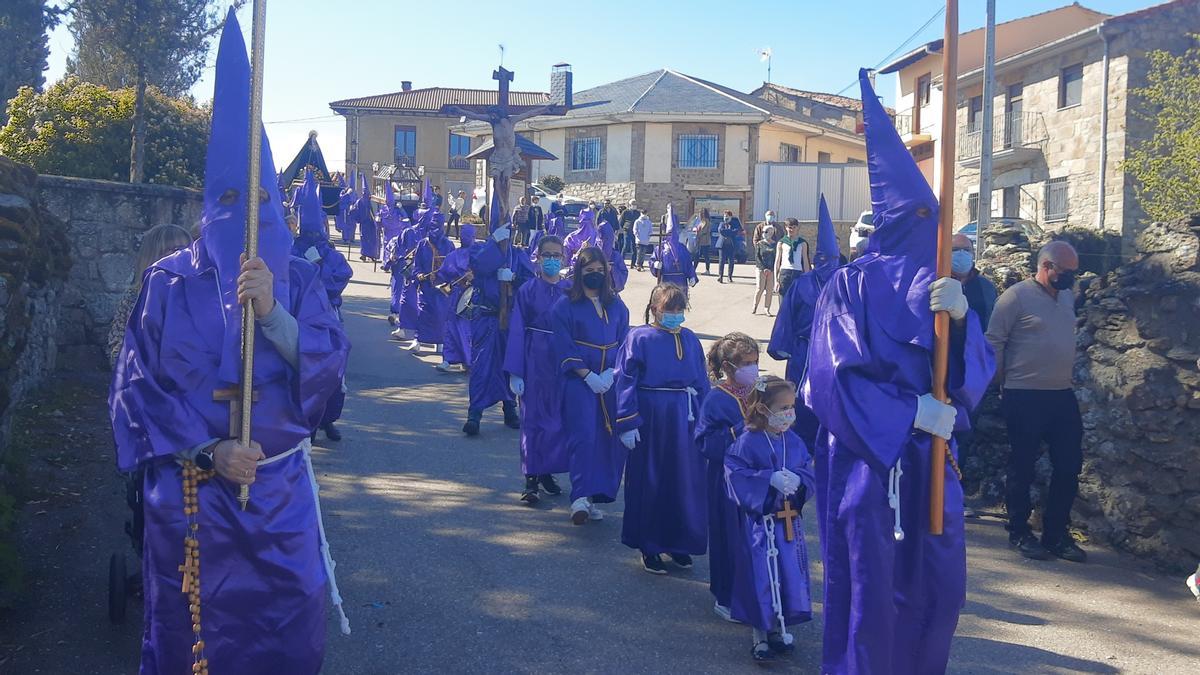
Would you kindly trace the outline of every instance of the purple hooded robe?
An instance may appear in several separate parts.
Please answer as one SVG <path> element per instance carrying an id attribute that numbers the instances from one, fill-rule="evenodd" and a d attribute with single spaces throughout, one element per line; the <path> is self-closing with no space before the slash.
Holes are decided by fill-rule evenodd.
<path id="1" fill-rule="evenodd" d="M 835 231 L 823 194 L 819 202 L 817 247 L 812 270 L 796 278 L 789 287 L 775 319 L 767 351 L 772 358 L 786 361 L 786 379 L 799 387 L 805 377 L 814 310 L 823 287 L 839 264 L 839 249 Z M 796 420 L 792 427 L 809 448 L 814 446 L 819 424 L 814 414 L 801 400 L 796 408 Z"/>
<path id="2" fill-rule="evenodd" d="M 368 258 L 378 260 L 380 256 L 380 249 L 379 234 L 372 211 L 370 193 L 365 175 L 359 175 L 360 183 L 361 183 L 359 196 L 348 212 L 351 219 L 359 228 L 361 237 L 360 248 L 360 256 Z"/>
<path id="3" fill-rule="evenodd" d="M 552 284 L 539 275 L 521 286 L 515 295 L 509 326 L 503 370 L 524 380 L 525 390 L 520 399 L 521 431 L 521 471 L 525 476 L 567 472 L 569 453 L 564 437 L 563 418 L 559 410 L 562 399 L 554 350 L 551 309 L 570 286 L 570 282 L 561 278 Z"/>
<path id="4" fill-rule="evenodd" d="M 181 469 L 174 454 L 229 435 L 230 405 L 213 399 L 213 392 L 237 382 L 240 363 L 240 307 L 235 296 L 244 235 L 249 95 L 249 63 L 236 15 L 229 11 L 217 58 L 212 130 L 208 148 L 201 238 L 190 247 L 161 260 L 146 271 L 141 293 L 131 315 L 110 391 L 110 409 L 119 470 L 144 469 L 145 546 L 143 560 L 145 611 L 141 674 L 191 672 L 193 635 L 186 595 L 180 590 L 186 520 L 183 510 Z M 239 510 L 237 485 L 215 476 L 198 485 L 201 556 L 202 635 L 211 672 L 265 672 L 318 673 L 323 662 L 326 627 L 326 569 L 322 562 L 319 516 L 305 450 L 259 468 L 247 510 Z M 291 367 L 260 331 L 256 342 L 254 383 L 260 397 L 253 409 L 252 436 L 270 459 L 302 444 L 319 422 L 327 400 L 340 384 L 349 346 L 314 265 L 290 256 L 290 238 L 279 203 L 271 198 L 261 205 L 260 254 L 275 276 L 275 299 L 298 322 L 298 368 Z M 272 156 L 264 133 L 261 184 L 267 195 L 275 195 Z"/>
<path id="5" fill-rule="evenodd" d="M 745 430 L 724 456 L 724 467 L 728 497 L 735 504 L 737 527 L 730 533 L 733 564 L 732 595 L 729 607 L 732 618 L 764 631 L 772 630 L 779 623 L 773 607 L 767 548 L 768 536 L 772 536 L 778 552 L 777 564 L 782 609 L 785 627 L 811 620 L 811 597 L 807 551 L 800 516 L 793 517 L 793 540 L 788 542 L 785 522 L 773 516 L 784 508 L 784 496 L 769 484 L 774 471 L 786 468 L 800 477 L 803 488 L 787 499 L 798 514 L 815 489 L 810 455 L 802 440 L 790 430 L 778 435 L 763 431 Z M 773 530 L 769 533 L 764 514 L 774 518 Z"/>
<path id="6" fill-rule="evenodd" d="M 710 387 L 702 346 L 693 332 L 686 328 L 670 331 L 655 325 L 645 325 L 630 330 L 617 356 L 616 384 L 617 396 L 617 433 L 638 429 L 641 435 L 626 464 L 625 509 L 621 539 L 623 544 L 647 554 L 666 553 L 697 555 L 705 553 L 708 541 L 705 464 L 694 439 L 700 403 L 707 395 Z"/>
<path id="7" fill-rule="evenodd" d="M 470 319 L 457 313 L 459 302 L 469 285 L 461 282 L 455 284 L 447 300 L 448 313 L 443 346 L 443 357 L 448 364 L 459 364 L 470 368 L 471 362 Z M 483 245 L 475 242 L 475 226 L 463 223 L 460 234 L 460 247 L 448 254 L 437 274 L 437 283 L 454 283 L 470 270 L 470 258 L 475 247 Z"/>
<path id="8" fill-rule="evenodd" d="M 708 512 L 710 591 L 719 605 L 728 608 L 732 594 L 734 554 L 737 543 L 733 536 L 738 532 L 738 513 L 735 503 L 726 495 L 725 456 L 744 428 L 745 415 L 744 404 L 725 383 L 712 388 L 703 401 L 695 432 L 696 444 L 707 463 L 706 481 L 708 502 Z"/>
<path id="9" fill-rule="evenodd" d="M 818 514 L 825 571 L 823 673 L 944 673 L 966 586 L 962 488 L 953 471 L 946 468 L 944 535 L 928 534 L 928 490 L 931 436 L 913 428 L 918 397 L 932 390 L 933 315 L 929 308 L 929 284 L 934 280 L 938 203 L 861 71 L 871 191 L 876 229 L 863 256 L 834 272 L 820 297 L 814 315 L 807 377 L 801 392 L 822 425 L 815 448 Z M 964 325 L 952 328 L 948 391 L 958 411 L 956 429 L 968 427 L 968 412 L 979 402 L 994 372 L 994 358 L 973 312 L 968 312 Z M 898 493 L 903 541 L 893 537 L 894 513 L 888 501 L 889 471 L 898 466 L 903 472 Z"/>
<path id="10" fill-rule="evenodd" d="M 683 288 L 686 294 L 698 281 L 690 254 L 684 244 L 680 242 L 681 226 L 671 207 L 668 203 L 666 241 L 661 242 L 656 246 L 651 258 L 651 267 L 660 282 L 673 283 Z"/>
<path id="11" fill-rule="evenodd" d="M 341 242 L 346 243 L 353 241 L 354 230 L 348 215 L 348 211 L 355 198 L 353 187 L 353 174 L 347 183 L 347 176 L 343 175 L 339 179 L 339 197 L 337 211 L 335 217 L 335 228 L 341 235 Z"/>
<path id="12" fill-rule="evenodd" d="M 616 366 L 616 355 L 629 330 L 629 311 L 617 295 L 599 314 L 593 302 L 585 298 L 575 301 L 563 296 L 553 307 L 554 361 L 558 374 L 559 405 L 555 412 L 559 418 L 566 421 L 565 438 L 570 461 L 571 501 L 586 497 L 597 503 L 610 503 L 616 499 L 628 451 L 617 436 L 615 424 L 617 393 L 615 385 L 602 395 L 595 394 L 574 370 L 585 368 L 597 374 Z"/>
<path id="13" fill-rule="evenodd" d="M 417 300 L 416 339 L 422 343 L 439 345 L 443 343 L 449 306 L 448 297 L 437 289 L 434 274 L 444 262 L 444 258 L 455 250 L 454 244 L 445 236 L 440 211 L 432 209 L 423 218 L 429 221 L 425 236 L 416 244 L 413 259 L 413 283 Z"/>

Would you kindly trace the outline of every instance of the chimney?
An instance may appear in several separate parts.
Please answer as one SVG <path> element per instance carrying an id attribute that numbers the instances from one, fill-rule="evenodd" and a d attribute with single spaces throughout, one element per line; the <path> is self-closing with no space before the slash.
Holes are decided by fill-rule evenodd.
<path id="1" fill-rule="evenodd" d="M 412 90 L 412 82 L 407 80 L 402 81 L 402 91 L 407 92 Z"/>
<path id="2" fill-rule="evenodd" d="M 571 67 L 569 63 L 559 63 L 552 66 L 550 94 L 550 102 L 555 105 L 565 106 L 568 110 L 573 107 L 573 83 Z"/>

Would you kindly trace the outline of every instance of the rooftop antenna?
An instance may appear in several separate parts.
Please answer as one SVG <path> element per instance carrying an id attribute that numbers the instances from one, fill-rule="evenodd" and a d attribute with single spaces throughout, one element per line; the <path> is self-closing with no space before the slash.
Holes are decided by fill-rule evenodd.
<path id="1" fill-rule="evenodd" d="M 505 45 L 501 43 L 498 46 L 500 54 L 500 64 L 501 68 L 504 64 Z"/>
<path id="2" fill-rule="evenodd" d="M 767 83 L 770 84 L 771 80 L 771 61 L 773 52 L 771 47 L 767 46 L 759 51 L 760 62 L 767 62 Z"/>

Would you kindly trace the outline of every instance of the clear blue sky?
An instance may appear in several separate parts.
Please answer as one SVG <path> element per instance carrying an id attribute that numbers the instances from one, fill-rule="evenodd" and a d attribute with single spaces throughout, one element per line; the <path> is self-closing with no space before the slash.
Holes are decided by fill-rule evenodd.
<path id="1" fill-rule="evenodd" d="M 772 82 L 799 88 L 837 93 L 855 81 L 858 67 L 877 65 L 922 26 L 945 2 L 938 0 L 840 0 L 829 2 L 802 0 L 693 0 L 687 3 L 640 0 L 483 2 L 478 0 L 421 3 L 392 0 L 342 0 L 338 2 L 274 0 L 268 4 L 264 115 L 277 164 L 287 163 L 314 128 L 332 170 L 341 169 L 344 156 L 344 120 L 331 112 L 327 104 L 336 99 L 398 91 L 402 80 L 413 80 L 413 87 L 440 86 L 493 88 L 490 74 L 499 61 L 498 44 L 505 44 L 505 65 L 516 73 L 514 89 L 547 91 L 551 64 L 564 61 L 572 64 L 576 91 L 664 67 L 748 91 L 765 81 L 766 67 L 757 54 L 764 46 L 773 49 Z M 1066 5 L 1066 0 L 1001 0 L 996 3 L 999 22 Z M 52 34 L 49 81 L 59 79 L 73 44 L 69 33 L 61 27 Z M 1155 0 L 1087 0 L 1082 5 L 1115 15 L 1155 4 Z M 960 29 L 964 31 L 984 25 L 984 0 L 961 1 Z M 903 51 L 942 35 L 941 16 L 910 41 Z M 212 98 L 211 68 L 192 91 L 199 101 Z M 890 103 L 895 81 L 883 76 L 876 86 Z M 245 32 L 250 32 L 250 7 L 238 13 Z M 845 93 L 857 97 L 857 87 Z"/>

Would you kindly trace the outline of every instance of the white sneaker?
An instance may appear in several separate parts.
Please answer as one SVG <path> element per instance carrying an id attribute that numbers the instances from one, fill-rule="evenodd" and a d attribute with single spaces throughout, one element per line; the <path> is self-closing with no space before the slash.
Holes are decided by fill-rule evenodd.
<path id="1" fill-rule="evenodd" d="M 414 339 L 408 344 L 402 348 L 404 349 L 413 352 L 419 351 L 421 346 L 418 340 Z"/>
<path id="2" fill-rule="evenodd" d="M 713 609 L 715 614 L 722 619 L 728 622 L 734 623 L 738 623 L 736 620 L 732 619 L 730 609 L 715 602 Z"/>
<path id="3" fill-rule="evenodd" d="M 587 522 L 592 506 L 589 500 L 585 497 L 581 497 L 573 502 L 571 508 L 571 522 L 576 525 L 581 525 Z"/>
<path id="4" fill-rule="evenodd" d="M 604 519 L 604 512 L 598 507 L 589 501 L 588 504 L 588 515 L 591 520 L 599 521 Z"/>
<path id="5" fill-rule="evenodd" d="M 1187 586 L 1195 597 L 1200 601 L 1200 580 L 1198 580 L 1198 575 L 1200 575 L 1200 567 L 1198 571 L 1189 576 L 1186 581 Z"/>
<path id="6" fill-rule="evenodd" d="M 390 338 L 393 340 L 402 341 L 406 339 L 405 333 L 405 329 L 398 328 L 390 332 Z"/>

